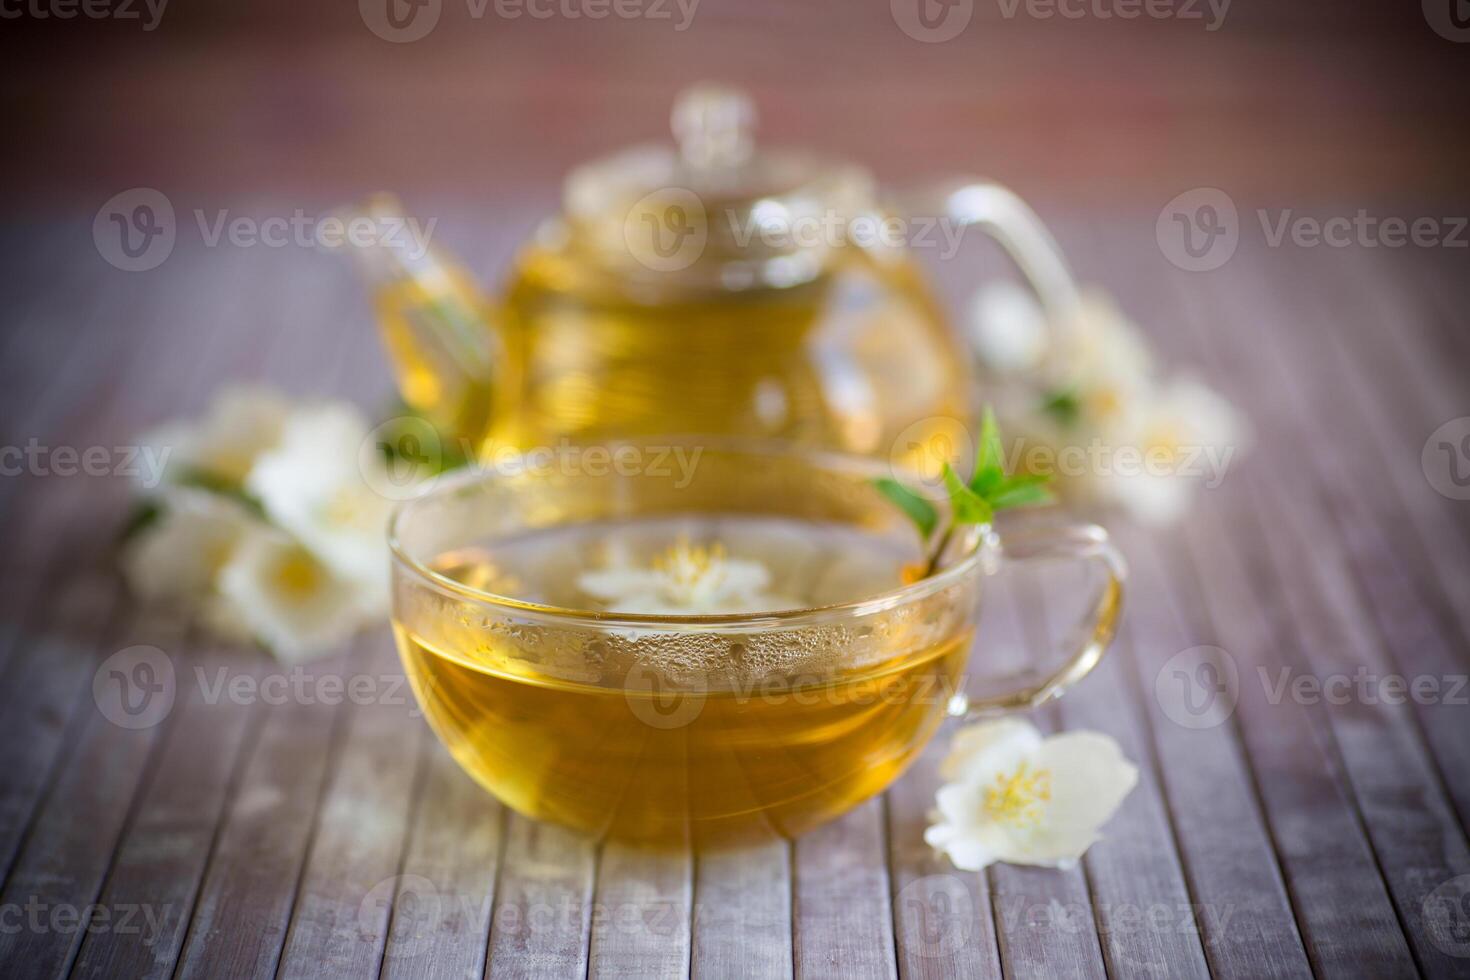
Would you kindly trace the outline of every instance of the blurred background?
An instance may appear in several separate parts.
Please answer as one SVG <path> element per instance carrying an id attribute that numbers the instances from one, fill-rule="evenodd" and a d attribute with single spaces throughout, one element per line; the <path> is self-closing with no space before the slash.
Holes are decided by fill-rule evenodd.
<path id="1" fill-rule="evenodd" d="M 1469 25 L 1453 1 L 1379 2 L 1211 0 L 913 0 L 785 3 L 759 0 L 369 0 L 335 3 L 106 0 L 92 17 L 60 0 L 15 0 L 4 5 L 0 98 L 9 148 L 0 164 L 9 215 L 71 207 L 92 211 L 113 193 L 139 184 L 159 188 L 182 208 L 260 197 L 291 197 L 308 206 L 391 186 L 412 201 L 444 194 L 467 205 L 531 199 L 551 208 L 560 175 L 575 162 L 632 142 L 665 138 L 673 93 L 705 78 L 745 87 L 758 101 L 762 142 L 813 146 L 870 163 L 888 181 L 963 170 L 1005 181 L 1042 207 L 1064 204 L 1105 208 L 1126 201 L 1158 208 L 1181 190 L 1206 184 L 1223 188 L 1243 206 L 1309 205 L 1324 198 L 1400 202 L 1463 194 L 1470 163 L 1470 109 L 1464 99 Z"/>

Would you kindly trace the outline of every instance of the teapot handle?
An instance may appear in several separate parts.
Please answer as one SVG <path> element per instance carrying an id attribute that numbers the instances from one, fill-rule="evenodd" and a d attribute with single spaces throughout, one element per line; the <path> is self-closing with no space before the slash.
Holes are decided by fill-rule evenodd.
<path id="1" fill-rule="evenodd" d="M 1000 184 L 979 177 L 964 177 L 934 183 L 911 199 L 910 212 L 946 218 L 962 227 L 976 226 L 996 242 L 1007 254 L 1041 304 L 1050 324 L 1065 323 L 1064 317 L 1078 304 L 1078 287 L 1054 238 L 1032 209 L 1016 194 Z"/>

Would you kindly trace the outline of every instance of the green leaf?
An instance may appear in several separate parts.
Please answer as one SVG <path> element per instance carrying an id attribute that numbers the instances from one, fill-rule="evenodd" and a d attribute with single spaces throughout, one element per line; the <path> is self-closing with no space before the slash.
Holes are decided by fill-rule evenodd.
<path id="1" fill-rule="evenodd" d="M 408 446 L 418 447 L 419 441 L 411 426 L 400 425 L 383 433 L 377 444 L 387 464 L 392 465 L 403 462 L 415 467 L 415 471 L 432 477 L 463 467 L 472 461 L 470 448 L 465 440 L 442 436 L 430 416 L 400 400 L 395 400 L 386 413 L 394 420 L 404 418 L 420 420 L 435 430 L 437 452 L 418 454 L 407 450 Z"/>
<path id="2" fill-rule="evenodd" d="M 1003 470 L 1004 457 L 1003 448 L 993 410 L 988 404 L 983 411 L 981 433 L 977 451 L 977 474 L 989 470 Z"/>
<path id="3" fill-rule="evenodd" d="M 982 524 L 990 522 L 993 516 L 993 508 L 987 500 L 967 486 L 949 464 L 945 462 L 943 473 L 944 482 L 950 494 L 951 508 L 954 522 L 958 524 Z"/>
<path id="4" fill-rule="evenodd" d="M 136 504 L 124 523 L 118 534 L 119 543 L 127 542 L 150 526 L 156 523 L 161 515 L 161 508 L 154 500 L 144 500 Z"/>
<path id="5" fill-rule="evenodd" d="M 235 500 L 256 516 L 264 517 L 264 508 L 258 498 L 248 492 L 237 482 L 210 471 L 196 468 L 189 468 L 179 474 L 177 481 L 180 485 L 191 487 Z"/>
<path id="6" fill-rule="evenodd" d="M 1012 478 L 997 492 L 987 499 L 996 510 L 1006 510 L 1011 507 L 1023 507 L 1027 504 L 1048 504 L 1055 499 L 1052 491 L 1045 486 L 1045 476 L 1028 476 L 1028 478 Z"/>
<path id="7" fill-rule="evenodd" d="M 970 488 L 981 497 L 987 497 L 1001 486 L 1004 480 L 1004 451 L 993 411 L 988 405 L 983 412 L 981 433 L 977 449 L 976 470 L 969 484 Z"/>
<path id="8" fill-rule="evenodd" d="M 923 575 L 930 575 L 937 569 L 946 543 L 950 541 L 954 527 L 961 525 L 978 525 L 991 523 L 997 510 L 1052 501 L 1052 494 L 1046 486 L 1047 475 L 1025 473 L 1009 477 L 1005 472 L 1003 445 L 993 411 L 987 406 L 983 413 L 980 439 L 977 448 L 977 469 L 968 484 L 957 474 L 950 463 L 944 463 L 942 476 L 950 501 L 949 524 L 929 554 Z M 877 488 L 915 522 L 927 541 L 938 525 L 939 516 L 933 504 L 893 479 L 873 480 Z"/>
<path id="9" fill-rule="evenodd" d="M 1076 393 L 1070 390 L 1062 389 L 1050 393 L 1044 399 L 1041 405 L 1041 411 L 1050 416 L 1064 427 L 1071 427 L 1079 420 L 1081 413 L 1081 403 Z"/>
<path id="10" fill-rule="evenodd" d="M 876 488 L 888 499 L 901 509 L 916 525 L 925 539 L 931 535 L 938 522 L 938 512 L 932 503 L 892 478 L 881 478 L 873 481 Z"/>

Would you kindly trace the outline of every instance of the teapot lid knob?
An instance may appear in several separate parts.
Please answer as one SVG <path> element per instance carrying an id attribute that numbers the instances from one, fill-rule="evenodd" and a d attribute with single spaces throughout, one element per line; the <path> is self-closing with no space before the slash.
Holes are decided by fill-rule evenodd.
<path id="1" fill-rule="evenodd" d="M 687 88 L 677 97 L 671 115 L 671 127 L 679 146 L 679 154 L 684 166 L 696 174 L 729 175 L 745 166 L 753 156 L 756 113 L 753 101 L 747 94 L 733 87 L 704 83 Z"/>

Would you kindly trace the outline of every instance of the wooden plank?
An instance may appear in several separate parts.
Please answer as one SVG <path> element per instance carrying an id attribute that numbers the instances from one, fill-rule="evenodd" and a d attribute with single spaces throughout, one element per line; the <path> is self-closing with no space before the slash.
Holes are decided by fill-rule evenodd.
<path id="1" fill-rule="evenodd" d="M 1470 579 L 1470 521 L 1465 520 L 1463 502 L 1443 498 L 1426 480 L 1422 462 L 1422 445 L 1441 422 L 1470 412 L 1470 402 L 1455 407 L 1455 395 L 1442 393 L 1422 365 L 1410 362 L 1405 350 L 1418 347 L 1426 319 L 1455 314 L 1425 308 L 1422 293 L 1407 294 L 1416 284 L 1405 279 L 1400 265 L 1369 264 L 1363 252 L 1361 261 L 1349 265 L 1330 291 L 1317 287 L 1322 304 L 1330 304 L 1331 323 L 1342 328 L 1319 330 L 1317 344 L 1332 360 L 1349 396 L 1338 400 L 1344 412 L 1354 416 L 1364 438 L 1345 448 L 1371 447 L 1385 463 L 1365 491 L 1394 489 L 1415 533 L 1398 541 L 1400 548 L 1416 547 L 1427 561 L 1413 563 L 1422 571 L 1415 583 L 1422 596 L 1437 597 L 1441 615 L 1457 621 L 1460 638 L 1470 638 L 1470 607 L 1452 587 Z M 1380 325 L 1393 324 L 1416 333 L 1399 340 Z M 1452 533 L 1457 524 L 1467 533 Z"/>
<path id="2" fill-rule="evenodd" d="M 166 757 L 150 780 L 137 823 L 119 845 L 117 862 L 108 880 L 106 895 L 151 895 L 160 910 L 158 933 L 145 943 L 136 935 L 106 933 L 90 937 L 78 962 L 78 972 L 167 975 L 172 972 L 204 871 L 214 846 L 218 821 L 233 790 L 240 752 L 249 745 L 260 718 L 256 713 L 262 679 L 287 680 L 279 668 L 268 670 L 265 656 L 216 649 L 202 661 L 187 652 L 175 661 L 179 669 L 183 718 L 189 732 L 169 739 Z M 219 335 L 196 331 L 208 353 L 198 356 L 192 395 L 202 397 L 201 384 L 213 375 L 208 367 L 222 358 L 236 371 L 283 353 L 280 340 L 288 335 L 284 330 L 263 330 L 249 318 L 251 307 L 243 298 L 256 291 L 261 270 L 258 263 L 205 277 L 209 302 L 229 301 L 236 291 L 243 302 L 233 307 L 235 318 L 215 321 Z M 241 704 L 230 685 L 242 683 L 248 699 Z M 277 374 L 291 374 L 290 365 L 276 364 Z M 231 356 L 240 345 L 249 345 L 246 356 Z M 188 348 L 175 348 L 181 356 L 192 356 Z"/>
<path id="3" fill-rule="evenodd" d="M 0 807 L 0 857 L 8 867 L 20 832 L 52 773 L 80 744 L 76 732 L 89 716 L 74 706 L 86 705 L 99 659 L 129 644 L 125 631 L 99 637 L 95 630 L 120 600 L 116 577 L 102 567 L 111 556 L 112 530 L 129 488 L 126 480 L 79 475 L 43 477 L 58 485 L 44 494 L 32 491 L 37 510 L 27 518 L 19 549 L 50 549 L 57 555 L 58 580 L 35 576 L 66 595 L 70 604 L 50 626 L 51 635 L 62 638 L 77 637 L 81 643 L 48 641 L 27 647 L 17 640 L 4 668 L 0 713 L 0 752 L 11 754 L 4 761 L 5 782 Z M 106 442 L 107 428 L 137 426 L 148 413 L 158 411 L 167 391 L 126 370 L 108 372 L 106 385 L 82 384 L 95 398 L 90 412 L 77 416 L 62 436 L 81 446 Z M 141 296 L 135 291 L 106 292 L 104 305 L 121 307 L 116 332 L 124 333 L 132 322 L 153 323 L 156 306 L 137 307 Z M 204 352 L 180 345 L 172 350 L 173 357 L 196 357 Z M 137 363 L 151 371 L 174 361 L 138 359 Z M 208 375 L 201 369 L 190 376 L 194 389 L 204 384 Z M 226 357 L 231 349 L 222 345 L 216 357 Z"/>
<path id="4" fill-rule="evenodd" d="M 991 908 L 992 898 L 985 874 L 959 871 L 922 839 L 940 780 L 938 768 L 953 729 L 945 729 L 887 794 L 888 845 L 897 959 L 900 976 L 918 978 L 1001 976 L 1001 963 Z"/>
<path id="5" fill-rule="evenodd" d="M 1293 699 L 1270 699 L 1260 671 L 1302 670 L 1304 660 L 1290 638 L 1290 628 L 1252 588 L 1263 576 L 1242 566 L 1235 537 L 1226 528 L 1240 527 L 1248 518 L 1229 518 L 1248 502 L 1230 489 L 1212 495 L 1186 530 L 1188 540 L 1171 549 L 1168 575 L 1180 584 L 1199 635 L 1227 652 L 1239 673 L 1239 687 L 1215 694 L 1235 699 L 1226 703 L 1235 715 L 1220 722 L 1234 724 L 1245 742 L 1307 951 L 1318 975 L 1348 975 L 1360 970 L 1376 976 L 1406 975 L 1416 969 L 1335 756 L 1326 750 L 1307 707 Z M 1198 674 L 1188 679 L 1193 695 L 1212 693 Z M 1187 660 L 1182 669 L 1199 668 Z"/>
<path id="6" fill-rule="evenodd" d="M 338 716 L 337 707 L 288 698 L 282 703 L 258 705 L 261 728 L 216 841 L 174 977 L 254 976 L 275 973 L 287 929 L 300 871 L 317 818 L 318 806 L 330 770 L 329 753 Z M 319 677 L 347 673 L 343 654 L 304 668 L 301 683 L 315 684 Z"/>
<path id="7" fill-rule="evenodd" d="M 96 905 L 117 841 L 131 818 L 133 794 L 160 737 L 159 724 L 165 722 L 175 683 L 165 661 L 155 655 L 146 660 L 160 688 L 156 691 L 127 690 L 115 704 L 102 695 L 95 703 L 77 707 L 82 719 L 68 730 L 75 745 L 42 800 L 0 894 L 0 906 L 26 908 L 25 928 L 0 932 L 0 962 L 7 963 L 7 976 L 39 978 L 65 974 L 89 930 L 136 928 L 151 937 L 164 910 L 148 901 L 137 907 L 109 907 Z M 128 632 L 129 647 L 142 643 L 161 650 L 177 649 L 184 627 L 179 621 L 135 622 Z M 128 715 L 125 707 L 137 703 L 143 710 L 135 717 Z M 101 672 L 113 660 L 109 658 L 98 671 L 99 683 L 107 683 Z M 85 663 L 95 662 L 87 650 Z"/>
<path id="8" fill-rule="evenodd" d="M 64 582 L 58 599 L 40 622 L 42 628 L 18 638 L 26 653 L 6 671 L 0 691 L 0 867 L 9 872 L 56 763 L 69 746 L 69 734 L 95 708 L 80 702 L 80 684 L 91 679 L 96 665 L 108 653 L 119 648 L 122 625 L 114 620 L 118 594 L 115 586 L 94 576 Z"/>
<path id="9" fill-rule="evenodd" d="M 22 377 L 11 380 L 3 389 L 15 393 L 33 381 L 46 382 L 42 390 L 24 395 L 19 405 L 5 415 L 16 448 L 28 448 L 32 439 L 47 450 L 68 446 L 81 453 L 91 446 L 105 444 L 112 461 L 121 462 L 112 447 L 127 441 L 111 431 L 130 406 L 136 419 L 140 394 L 157 392 L 144 382 L 157 362 L 143 357 L 135 345 L 116 352 L 105 342 L 77 342 L 76 335 L 97 333 L 97 326 L 117 318 L 134 327 L 140 321 L 148 327 L 144 337 L 158 333 L 151 311 L 138 311 L 139 283 L 93 280 L 79 284 L 80 293 L 59 292 L 37 312 L 32 332 L 60 342 L 55 349 L 43 347 L 37 354 L 49 354 L 60 362 L 56 371 L 38 371 L 29 359 Z M 94 534 L 78 548 L 67 547 L 67 539 L 77 531 L 76 507 L 106 513 L 92 492 L 103 486 L 109 505 L 117 500 L 116 481 L 80 473 L 66 478 L 51 471 L 53 460 L 48 454 L 37 459 L 41 469 L 31 471 L 29 461 L 20 474 L 0 481 L 0 524 L 11 546 L 0 560 L 6 580 L 17 584 L 2 597 L 5 624 L 0 640 L 0 675 L 21 652 L 16 638 L 49 594 L 64 587 L 64 579 L 103 557 L 109 538 Z M 128 336 L 128 329 L 112 329 L 107 336 L 114 340 Z"/>
<path id="10" fill-rule="evenodd" d="M 243 750 L 259 732 L 251 703 L 225 695 L 229 678 L 246 677 L 257 683 L 266 663 L 263 654 L 242 665 L 239 653 L 212 646 L 175 658 L 179 681 L 175 711 L 179 717 L 164 735 L 164 745 L 141 796 L 136 817 L 120 841 L 99 902 L 104 909 L 153 908 L 155 915 L 149 931 L 111 929 L 87 935 L 71 975 L 78 977 L 166 978 L 172 975 L 220 820 L 240 775 L 237 763 Z M 220 670 L 226 670 L 225 687 L 216 686 Z"/>
<path id="11" fill-rule="evenodd" d="M 214 971 L 274 972 L 279 966 L 292 912 L 348 712 L 341 705 L 291 697 L 275 704 L 259 703 L 261 735 L 254 744 L 212 850 L 176 971 L 175 977 L 212 976 Z M 360 346 L 348 346 L 349 358 L 337 351 L 351 327 L 330 314 L 343 295 L 288 255 L 274 259 L 276 289 L 265 294 L 254 314 L 267 322 L 280 324 L 279 343 L 262 345 L 271 379 L 288 390 L 308 384 L 319 392 L 343 377 L 359 381 L 360 362 L 368 356 Z M 289 689 L 323 690 L 323 679 L 351 676 L 350 654 L 338 654 L 297 669 L 274 667 L 266 675 L 283 679 Z M 300 323 L 335 323 L 336 330 L 293 330 Z"/>
<path id="12" fill-rule="evenodd" d="M 377 972 L 382 960 L 413 794 L 415 768 L 421 757 L 416 739 L 405 736 L 418 724 L 415 703 L 386 633 L 379 630 L 344 661 L 345 675 L 322 677 L 334 683 L 311 695 L 324 703 L 339 699 L 349 710 L 342 749 L 337 755 L 292 910 L 290 925 L 277 977 L 318 977 L 324 970 L 333 975 L 361 976 Z"/>
<path id="13" fill-rule="evenodd" d="M 1311 973 L 1263 814 L 1253 774 L 1231 725 L 1201 723 L 1180 716 L 1172 701 L 1150 698 L 1149 717 L 1173 824 L 1194 903 L 1201 911 L 1207 960 L 1214 974 L 1233 976 L 1307 976 Z M 1157 692 L 1158 679 L 1178 663 L 1177 656 L 1211 638 L 1194 632 L 1182 615 L 1178 599 L 1151 549 L 1131 536 L 1124 539 L 1134 594 L 1153 597 L 1153 601 L 1133 605 L 1127 635 L 1137 658 L 1137 683 L 1146 692 Z"/>
<path id="14" fill-rule="evenodd" d="M 1382 869 L 1421 964 L 1447 964 L 1424 932 L 1424 899 L 1434 885 L 1470 871 L 1470 852 L 1412 718 L 1412 709 L 1405 706 L 1390 707 L 1374 696 L 1344 706 L 1333 705 L 1327 714 Z M 1276 579 L 1316 678 L 1330 679 L 1363 666 L 1370 675 L 1385 676 L 1394 670 L 1370 645 L 1368 624 L 1363 622 L 1338 565 L 1335 575 L 1309 563 L 1303 535 L 1295 536 L 1287 526 L 1304 519 L 1299 508 L 1267 534 L 1264 546 L 1277 569 Z M 1257 505 L 1272 499 L 1258 490 Z M 1278 498 L 1275 506 L 1292 506 Z"/>
<path id="15" fill-rule="evenodd" d="M 508 818 L 506 842 L 493 910 L 487 973 L 489 977 L 528 978 L 559 978 L 586 974 L 592 896 L 595 877 L 595 845 L 589 838 L 560 826 L 538 822 L 513 813 Z"/>
<path id="16" fill-rule="evenodd" d="M 1446 532 L 1443 508 L 1405 507 L 1402 500 L 1427 501 L 1432 497 L 1417 460 L 1423 441 L 1412 431 L 1405 438 L 1375 447 L 1370 438 L 1340 439 L 1341 430 L 1370 433 L 1375 427 L 1366 416 L 1385 402 L 1386 383 L 1372 384 L 1333 339 L 1342 329 L 1304 337 L 1305 331 L 1275 331 L 1259 338 L 1262 351 L 1279 350 L 1270 360 L 1279 366 L 1328 348 L 1345 368 L 1329 382 L 1317 372 L 1307 372 L 1285 392 L 1281 403 L 1294 406 L 1293 443 L 1302 458 L 1312 461 L 1317 479 L 1300 478 L 1293 489 L 1298 493 L 1311 493 L 1332 520 L 1331 533 L 1349 559 L 1395 663 L 1410 677 L 1434 678 L 1441 693 L 1447 677 L 1463 676 L 1470 663 L 1470 632 L 1461 632 L 1459 644 L 1449 638 L 1470 619 L 1455 620 L 1454 608 L 1465 606 L 1444 586 L 1470 577 L 1470 553 Z M 1462 822 L 1470 827 L 1470 743 L 1461 736 L 1462 719 L 1455 706 L 1435 699 L 1413 699 L 1432 750 L 1445 770 Z M 1345 267 L 1334 264 L 1307 278 L 1318 283 L 1309 291 L 1307 323 L 1331 316 L 1334 324 L 1350 323 L 1354 313 L 1339 306 L 1338 297 L 1353 287 L 1348 278 L 1358 281 L 1377 279 L 1359 264 Z M 1424 540 L 1452 546 L 1428 549 L 1457 556 L 1442 578 L 1417 536 L 1399 530 L 1414 522 L 1417 509 Z M 1397 495 L 1387 473 L 1416 481 L 1415 492 Z M 1361 381 L 1360 397 L 1341 398 L 1344 380 Z M 1406 378 L 1401 383 L 1420 390 L 1429 386 Z M 1432 418 L 1422 428 L 1438 424 Z"/>
<path id="17" fill-rule="evenodd" d="M 1015 977 L 1105 977 L 1106 971 L 1097 930 L 1097 918 L 1085 873 L 1080 865 L 1063 871 L 1001 864 L 987 869 L 999 949 L 1007 975 Z M 983 669 L 1006 673 L 1052 664 L 1055 659 L 1038 634 L 1028 632 L 1030 571 L 1024 571 L 990 581 L 980 629 L 984 658 Z M 1055 732 L 1058 721 L 1053 707 L 1029 716 L 1044 733 Z"/>
<path id="18" fill-rule="evenodd" d="M 1182 727 L 1170 718 L 1155 691 L 1155 682 L 1174 657 L 1203 641 L 1183 615 L 1176 589 L 1155 561 L 1143 530 L 1124 525 L 1113 528 L 1131 567 L 1123 643 L 1132 655 L 1133 680 L 1145 706 L 1145 719 L 1191 900 L 1192 913 L 1201 932 L 1210 973 L 1226 976 L 1307 976 L 1311 973 L 1248 759 L 1237 733 L 1230 726 Z M 1147 329 L 1170 321 L 1160 310 L 1160 292 L 1147 264 L 1135 259 L 1158 256 L 1153 242 L 1137 239 L 1120 246 L 1123 227 L 1077 231 L 1087 246 L 1072 251 L 1094 261 L 1094 274 Z M 1192 353 L 1176 333 L 1160 332 L 1155 336 L 1166 356 L 1187 361 Z"/>
<path id="19" fill-rule="evenodd" d="M 692 896 L 692 856 L 686 849 L 656 850 L 609 840 L 600 852 L 593 898 L 588 977 L 687 977 L 690 972 Z"/>
<path id="20" fill-rule="evenodd" d="M 736 849 L 706 851 L 696 855 L 691 960 L 691 975 L 697 978 L 774 977 L 790 976 L 793 970 L 791 887 L 791 844 L 782 840 Z"/>
<path id="21" fill-rule="evenodd" d="M 1352 702 L 1325 712 L 1382 870 L 1420 965 L 1453 966 L 1425 934 L 1424 899 L 1433 887 L 1470 869 L 1470 852 L 1423 744 L 1410 707 L 1385 705 L 1381 698 L 1355 697 Z M 1262 599 L 1282 603 L 1319 681 L 1361 668 L 1381 678 L 1396 668 L 1377 641 L 1359 596 L 1319 509 L 1302 496 L 1302 460 L 1313 458 L 1298 441 L 1285 439 L 1275 445 L 1265 439 L 1259 451 L 1277 457 L 1272 476 L 1283 477 L 1292 490 L 1249 472 L 1253 509 L 1261 521 L 1260 547 L 1275 570 L 1275 586 Z M 1252 393 L 1252 403 L 1265 410 L 1287 393 L 1260 384 Z M 1229 310 L 1233 298 L 1220 289 L 1215 308 Z M 1185 319 L 1206 336 L 1197 309 Z M 1286 426 L 1271 431 L 1278 437 Z"/>
<path id="22" fill-rule="evenodd" d="M 886 869 L 882 798 L 874 798 L 802 836 L 793 845 L 793 928 L 794 970 L 797 977 L 835 975 L 859 978 L 896 977 L 892 910 Z"/>
<path id="23" fill-rule="evenodd" d="M 1382 884 L 1346 791 L 1334 777 L 1336 762 L 1319 744 L 1313 720 L 1297 706 L 1266 705 L 1259 684 L 1230 696 L 1238 699 L 1239 720 L 1229 715 L 1238 705 L 1227 697 L 1224 715 L 1207 710 L 1191 718 L 1185 697 L 1208 705 L 1212 692 L 1200 680 L 1204 662 L 1183 643 L 1172 652 L 1180 661 L 1162 661 L 1139 676 L 1145 690 L 1170 682 L 1164 670 L 1187 682 L 1188 690 L 1160 687 L 1157 695 L 1174 697 L 1173 711 L 1161 722 L 1163 732 L 1179 731 L 1180 724 L 1233 729 L 1244 750 L 1309 957 L 1317 968 L 1356 968 L 1364 962 L 1402 967 L 1405 950 L 1396 922 L 1385 920 Z M 1288 646 L 1280 623 L 1272 633 L 1242 575 L 1255 584 L 1260 575 L 1242 571 L 1233 564 L 1238 518 L 1199 551 L 1197 579 L 1187 557 L 1171 546 L 1162 552 L 1176 560 L 1160 565 L 1159 548 L 1141 542 L 1127 549 L 1144 551 L 1135 563 L 1134 597 L 1140 592 L 1139 575 L 1161 584 L 1167 581 L 1199 647 L 1223 647 L 1246 685 L 1256 681 L 1258 670 L 1279 663 Z M 1119 262 L 1120 257 L 1150 253 L 1153 243 L 1140 237 L 1118 246 L 1124 230 L 1114 225 L 1107 232 L 1114 258 L 1103 278 L 1123 293 L 1123 307 L 1153 333 L 1170 371 L 1197 371 L 1215 361 L 1215 370 L 1206 374 L 1213 386 L 1224 384 L 1240 406 L 1256 406 L 1255 399 L 1230 390 L 1231 370 L 1201 347 L 1194 331 L 1159 329 L 1180 320 L 1176 294 L 1159 288 L 1152 266 Z M 1189 522 L 1191 537 L 1220 517 L 1241 477 L 1234 473 L 1224 488 L 1202 492 Z M 1218 615 L 1213 621 L 1200 610 L 1203 595 Z M 1256 287 L 1244 276 L 1233 288 L 1248 291 Z M 1222 333 L 1217 326 L 1212 334 L 1236 340 L 1240 332 Z M 1235 602 L 1226 613 L 1218 608 L 1225 598 Z M 1351 908 L 1331 900 L 1352 898 Z M 1187 280 L 1190 289 L 1202 288 L 1193 277 Z M 1322 832 L 1325 827 L 1338 827 L 1336 835 Z M 1233 352 L 1239 343 L 1221 344 Z"/>
<path id="24" fill-rule="evenodd" d="M 1178 978 L 1210 976 L 1202 948 L 1202 931 L 1218 935 L 1224 910 L 1195 904 L 1188 890 L 1162 794 L 1156 759 L 1141 705 L 1131 644 L 1122 639 L 1090 676 L 1060 700 L 1055 709 L 1061 731 L 1089 730 L 1103 732 L 1117 740 L 1125 756 L 1139 766 L 1139 782 L 1084 859 L 1087 885 L 1109 976 Z M 1046 650 L 1056 651 L 1085 600 L 1075 595 L 1070 602 L 1037 597 L 1037 608 L 1051 613 L 1031 633 L 1047 638 Z M 1158 596 L 1133 594 L 1128 602 L 1159 602 Z M 1059 618 L 1054 611 L 1060 606 L 1069 609 L 1067 618 Z"/>
<path id="25" fill-rule="evenodd" d="M 422 785 L 415 789 L 413 825 L 392 899 L 393 914 L 380 976 L 410 980 L 477 980 L 485 970 L 493 901 L 505 827 L 505 808 L 461 769 L 420 722 Z"/>

